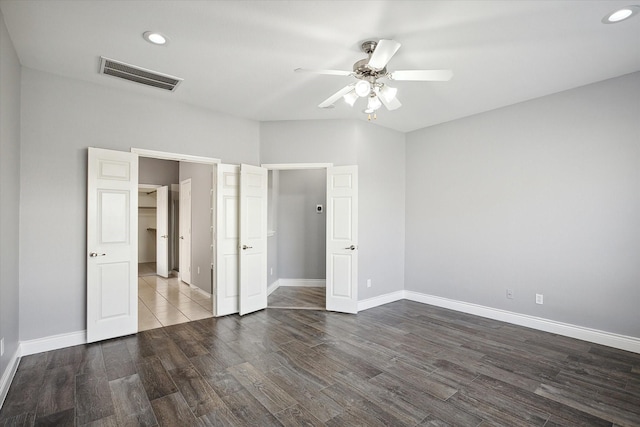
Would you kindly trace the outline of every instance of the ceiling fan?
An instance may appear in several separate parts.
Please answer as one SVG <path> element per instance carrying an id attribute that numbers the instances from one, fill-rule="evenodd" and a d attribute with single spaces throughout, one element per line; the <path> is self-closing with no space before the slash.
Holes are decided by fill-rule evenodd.
<path id="1" fill-rule="evenodd" d="M 296 68 L 295 72 L 306 72 L 325 75 L 354 76 L 358 81 L 345 86 L 317 106 L 321 108 L 333 108 L 335 102 L 342 97 L 349 105 L 353 106 L 358 98 L 367 98 L 367 107 L 362 111 L 370 117 L 376 118 L 376 111 L 383 105 L 390 111 L 398 108 L 402 105 L 396 96 L 398 90 L 379 81 L 385 78 L 397 81 L 449 81 L 452 76 L 452 70 L 403 70 L 388 72 L 386 66 L 396 52 L 400 48 L 401 44 L 393 40 L 383 39 L 379 41 L 366 41 L 362 43 L 361 50 L 369 56 L 353 64 L 353 71 L 310 69 Z"/>

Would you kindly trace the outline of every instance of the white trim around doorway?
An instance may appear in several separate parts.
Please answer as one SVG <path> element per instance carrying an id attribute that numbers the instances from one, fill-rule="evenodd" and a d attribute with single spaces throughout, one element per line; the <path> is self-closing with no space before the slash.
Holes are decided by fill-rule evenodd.
<path id="1" fill-rule="evenodd" d="M 139 157 L 146 157 L 164 160 L 181 161 L 189 162 L 194 163 L 213 164 L 217 164 L 221 163 L 221 159 L 200 156 L 181 154 L 166 152 L 145 149 L 135 148 L 131 147 L 131 153 L 138 154 Z"/>

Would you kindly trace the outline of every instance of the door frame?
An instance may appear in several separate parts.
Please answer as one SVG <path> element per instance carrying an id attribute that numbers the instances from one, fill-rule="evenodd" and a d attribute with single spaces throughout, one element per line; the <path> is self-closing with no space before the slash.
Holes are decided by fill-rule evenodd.
<path id="1" fill-rule="evenodd" d="M 179 232 L 180 236 L 179 249 L 179 279 L 188 285 L 192 286 L 191 270 L 192 258 L 192 196 L 191 194 L 192 182 L 190 177 L 179 182 Z M 188 186 L 188 202 L 186 201 L 187 197 L 184 193 L 183 187 Z M 188 206 L 188 219 L 185 214 L 185 212 Z M 188 258 L 185 257 L 188 248 Z M 188 238 L 184 236 L 188 233 Z M 188 246 L 184 244 L 188 242 Z"/>

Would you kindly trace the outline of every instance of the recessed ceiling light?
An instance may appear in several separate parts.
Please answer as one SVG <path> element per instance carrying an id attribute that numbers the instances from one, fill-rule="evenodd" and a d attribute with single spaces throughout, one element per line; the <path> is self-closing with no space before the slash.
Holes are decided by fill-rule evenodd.
<path id="1" fill-rule="evenodd" d="M 622 21 L 630 18 L 640 12 L 640 6 L 636 5 L 631 5 L 614 11 L 608 14 L 602 19 L 602 23 L 609 24 L 618 23 Z"/>
<path id="2" fill-rule="evenodd" d="M 167 43 L 168 39 L 163 35 L 159 33 L 150 31 L 147 31 L 143 33 L 143 38 L 149 42 L 153 44 L 159 45 L 163 45 Z"/>

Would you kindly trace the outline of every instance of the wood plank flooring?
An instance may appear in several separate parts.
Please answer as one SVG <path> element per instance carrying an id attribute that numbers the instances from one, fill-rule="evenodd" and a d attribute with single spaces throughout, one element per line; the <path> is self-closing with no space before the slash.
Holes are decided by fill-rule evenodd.
<path id="1" fill-rule="evenodd" d="M 640 426 L 640 355 L 409 301 L 400 301 L 352 315 L 310 310 L 266 310 L 249 315 L 206 319 L 141 332 L 135 335 L 23 357 L 0 414 L 0 425 L 183 426 L 448 426 Z"/>
<path id="2" fill-rule="evenodd" d="M 268 308 L 294 308 L 307 309 L 324 310 L 326 305 L 326 287 L 311 287 L 289 286 L 281 286 L 268 296 Z"/>

